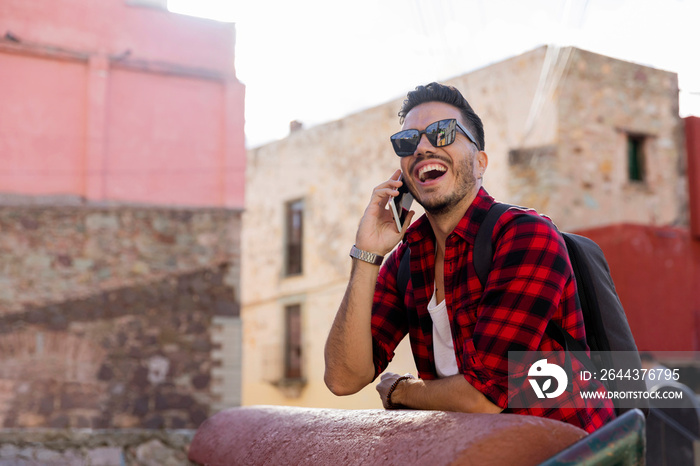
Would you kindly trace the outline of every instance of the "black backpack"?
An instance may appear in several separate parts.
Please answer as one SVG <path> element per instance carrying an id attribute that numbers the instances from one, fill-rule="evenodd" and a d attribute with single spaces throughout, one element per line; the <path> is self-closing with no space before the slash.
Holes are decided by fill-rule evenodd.
<path id="1" fill-rule="evenodd" d="M 591 351 L 591 359 L 585 355 L 585 348 L 557 323 L 550 321 L 545 332 L 563 347 L 566 353 L 565 369 L 572 381 L 569 352 L 574 351 L 589 372 L 600 373 L 602 369 L 620 368 L 629 369 L 641 369 L 641 362 L 635 342 L 613 282 L 608 264 L 600 247 L 590 239 L 576 234 L 561 232 L 566 244 L 567 250 L 574 273 L 585 326 L 587 343 Z M 505 211 L 514 206 L 502 203 L 494 203 L 489 210 L 476 235 L 473 256 L 473 264 L 478 277 L 484 289 L 492 266 L 493 256 L 492 232 L 499 218 Z M 608 390 L 615 391 L 629 390 L 646 391 L 645 381 L 619 378 L 603 382 Z M 397 288 L 403 297 L 405 294 L 410 276 L 410 249 L 407 249 L 401 260 L 397 276 Z M 624 362 L 617 360 L 614 352 L 624 352 Z M 642 410 L 647 412 L 647 403 L 639 403 Z M 629 409 L 615 408 L 618 414 Z"/>

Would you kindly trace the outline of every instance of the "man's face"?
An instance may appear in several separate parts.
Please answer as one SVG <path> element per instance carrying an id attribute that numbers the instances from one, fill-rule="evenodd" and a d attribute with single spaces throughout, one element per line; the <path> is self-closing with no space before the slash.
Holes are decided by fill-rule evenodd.
<path id="1" fill-rule="evenodd" d="M 424 208 L 428 213 L 436 215 L 445 213 L 461 204 L 468 205 L 476 195 L 480 185 L 479 180 L 485 168 L 479 149 L 459 130 L 455 140 L 451 145 L 438 148 L 432 145 L 423 134 L 413 155 L 400 158 L 403 179 L 412 195 Z M 460 111 L 451 105 L 441 102 L 427 102 L 413 108 L 406 116 L 402 129 L 413 129 L 424 130 L 430 124 L 443 119 L 455 118 L 462 123 Z"/>

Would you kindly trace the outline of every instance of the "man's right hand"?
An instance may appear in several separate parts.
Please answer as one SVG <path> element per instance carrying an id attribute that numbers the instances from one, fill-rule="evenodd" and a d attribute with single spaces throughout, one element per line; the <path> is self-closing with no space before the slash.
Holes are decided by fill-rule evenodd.
<path id="1" fill-rule="evenodd" d="M 402 238 L 415 212 L 410 211 L 405 221 L 401 233 L 396 230 L 396 223 L 390 210 L 385 207 L 391 199 L 399 194 L 398 189 L 403 183 L 399 180 L 402 171 L 396 170 L 390 179 L 374 188 L 370 202 L 365 211 L 359 225 L 355 243 L 357 248 L 383 256 L 390 252 Z"/>

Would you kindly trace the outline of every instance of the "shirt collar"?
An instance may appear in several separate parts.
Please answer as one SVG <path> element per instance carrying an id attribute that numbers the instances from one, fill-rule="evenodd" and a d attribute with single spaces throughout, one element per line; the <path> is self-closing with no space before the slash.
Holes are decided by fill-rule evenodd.
<path id="1" fill-rule="evenodd" d="M 481 224 L 484 220 L 489 209 L 494 202 L 494 198 L 489 195 L 485 189 L 481 187 L 473 201 L 458 224 L 452 232 L 471 244 L 474 244 L 476 235 Z M 417 243 L 427 238 L 434 240 L 434 234 L 426 215 L 423 215 L 413 224 L 409 228 L 406 234 L 406 241 L 410 244 Z"/>

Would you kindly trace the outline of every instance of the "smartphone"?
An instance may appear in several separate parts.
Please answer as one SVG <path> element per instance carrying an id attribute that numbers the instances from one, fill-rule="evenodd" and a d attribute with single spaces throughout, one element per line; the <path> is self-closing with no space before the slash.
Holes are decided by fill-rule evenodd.
<path id="1" fill-rule="evenodd" d="M 409 211 L 413 201 L 413 197 L 409 192 L 405 182 L 398 190 L 399 194 L 389 203 L 399 233 L 402 229 L 402 227 Z M 402 180 L 400 176 L 398 180 Z"/>

